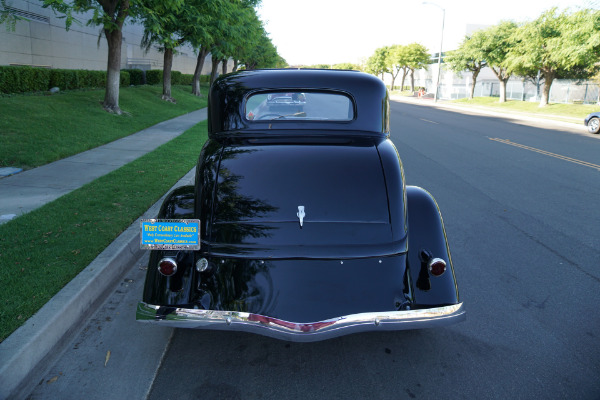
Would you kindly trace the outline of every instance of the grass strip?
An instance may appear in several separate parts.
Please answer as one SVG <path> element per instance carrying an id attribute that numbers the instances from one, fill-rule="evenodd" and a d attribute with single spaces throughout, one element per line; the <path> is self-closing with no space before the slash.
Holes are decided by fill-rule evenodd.
<path id="1" fill-rule="evenodd" d="M 513 100 L 508 100 L 504 103 L 500 103 L 497 97 L 477 97 L 472 100 L 467 98 L 450 101 L 454 104 L 473 106 L 481 106 L 506 111 L 514 111 L 523 113 L 539 115 L 545 117 L 561 117 L 578 118 L 582 124 L 585 117 L 591 112 L 600 111 L 600 107 L 597 105 L 571 104 L 551 103 L 544 107 L 539 107 L 539 102 L 533 102 Z"/>
<path id="2" fill-rule="evenodd" d="M 471 100 L 467 98 L 452 100 L 442 100 L 443 103 L 495 109 L 498 111 L 504 111 L 531 114 L 555 119 L 559 119 L 562 117 L 579 119 L 582 124 L 584 119 L 589 113 L 600 111 L 600 106 L 596 105 L 582 104 L 573 104 L 551 103 L 544 107 L 539 107 L 539 102 L 534 102 L 514 100 L 508 100 L 501 104 L 498 97 L 476 97 Z M 414 93 L 410 91 L 394 91 L 393 94 L 407 97 L 411 97 Z M 429 99 L 425 101 L 433 101 Z"/>
<path id="3" fill-rule="evenodd" d="M 0 167 L 12 166 L 27 169 L 43 165 L 99 146 L 129 135 L 168 119 L 205 107 L 207 103 L 206 97 L 200 98 L 191 94 L 190 88 L 186 86 L 173 86 L 172 91 L 177 104 L 161 100 L 162 86 L 143 86 L 120 88 L 120 106 L 127 113 L 120 115 L 111 114 L 103 110 L 101 103 L 105 93 L 103 89 L 65 92 L 49 96 L 39 95 L 19 95 L 7 97 L 0 97 Z"/>
<path id="4" fill-rule="evenodd" d="M 194 166 L 201 148 L 207 137 L 206 122 L 202 122 L 171 141 L 142 157 L 42 207 L 8 222 L 0 226 L 0 328 L 0 343 L 36 312 L 81 271 L 127 228 Z"/>

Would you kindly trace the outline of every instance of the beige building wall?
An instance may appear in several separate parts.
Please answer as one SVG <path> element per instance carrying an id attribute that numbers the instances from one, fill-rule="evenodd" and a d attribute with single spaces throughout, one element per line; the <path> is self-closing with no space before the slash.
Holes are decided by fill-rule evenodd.
<path id="1" fill-rule="evenodd" d="M 54 14 L 51 9 L 42 8 L 40 0 L 7 0 L 7 6 L 11 7 L 17 14 L 29 19 L 16 22 L 16 31 L 8 31 L 5 26 L 0 26 L 0 65 L 24 65 L 71 69 L 106 70 L 108 49 L 105 37 L 100 35 L 101 27 L 85 25 L 91 14 L 80 14 L 76 17 L 82 24 L 73 23 L 67 32 L 65 28 L 65 20 Z M 127 20 L 123 30 L 123 42 L 121 50 L 121 68 L 163 69 L 163 55 L 154 47 L 147 52 L 140 46 L 144 28 L 138 24 L 130 24 Z M 179 47 L 173 62 L 173 70 L 179 71 L 185 74 L 193 74 L 196 64 L 196 54 L 190 46 Z M 210 55 L 206 58 L 202 74 L 210 74 L 211 63 Z"/>

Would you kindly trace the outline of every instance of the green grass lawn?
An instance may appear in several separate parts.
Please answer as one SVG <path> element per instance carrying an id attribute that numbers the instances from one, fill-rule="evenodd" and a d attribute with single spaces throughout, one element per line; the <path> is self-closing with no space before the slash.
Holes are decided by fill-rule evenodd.
<path id="1" fill-rule="evenodd" d="M 27 169 L 46 164 L 110 142 L 136 132 L 160 122 L 206 106 L 206 97 L 199 98 L 191 94 L 191 88 L 186 86 L 174 86 L 172 91 L 177 103 L 175 104 L 161 100 L 162 86 L 143 86 L 120 88 L 120 107 L 127 113 L 122 115 L 110 114 L 103 110 L 101 103 L 104 97 L 104 90 L 71 91 L 53 95 L 20 95 L 0 97 L 0 167 L 12 166 Z"/>
<path id="2" fill-rule="evenodd" d="M 471 100 L 466 98 L 455 100 L 441 100 L 447 104 L 452 104 L 468 106 L 472 107 L 497 109 L 499 111 L 504 111 L 537 115 L 541 117 L 583 123 L 583 119 L 590 113 L 600 111 L 600 105 L 568 104 L 552 103 L 544 107 L 539 107 L 539 102 L 530 102 L 514 100 L 509 100 L 501 104 L 498 97 L 476 97 Z M 391 94 L 403 96 L 412 96 L 414 92 L 408 91 L 395 91 Z M 577 118 L 577 121 L 572 120 Z"/>
<path id="3" fill-rule="evenodd" d="M 82 270 L 116 238 L 165 193 L 195 165 L 202 146 L 207 136 L 206 122 L 202 122 L 154 151 L 42 207 L 8 222 L 0 226 L 0 336 L 1 342 L 38 310 Z"/>
<path id="4" fill-rule="evenodd" d="M 205 121 L 148 154 L 38 209 L 0 225 L 0 341 L 2 341 L 36 312 L 83 269 L 115 239 L 193 167 L 207 135 Z M 90 149 L 139 131 L 162 121 L 205 107 L 207 103 L 206 97 L 192 96 L 189 86 L 172 87 L 177 104 L 161 100 L 162 87 L 158 86 L 122 87 L 120 91 L 120 106 L 127 114 L 117 115 L 108 113 L 101 108 L 104 90 L 73 91 L 50 96 L 38 95 L 23 95 L 0 97 L 0 166 L 36 167 Z"/>
<path id="5" fill-rule="evenodd" d="M 504 103 L 499 103 L 499 99 L 495 97 L 475 97 L 472 101 L 467 98 L 451 101 L 452 104 L 491 108 L 508 111 L 517 112 L 547 116 L 551 116 L 555 118 L 565 117 L 581 119 L 582 124 L 585 117 L 592 112 L 600 111 L 600 106 L 596 105 L 570 104 L 566 104 L 552 103 L 544 107 L 539 107 L 539 102 L 530 102 L 514 100 L 509 100 Z"/>

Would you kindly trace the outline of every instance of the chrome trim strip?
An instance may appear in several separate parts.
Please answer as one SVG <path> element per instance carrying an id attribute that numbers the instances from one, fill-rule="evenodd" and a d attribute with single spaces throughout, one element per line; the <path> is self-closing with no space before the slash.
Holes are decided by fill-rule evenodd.
<path id="1" fill-rule="evenodd" d="M 354 314 L 311 323 L 297 323 L 279 320 L 275 318 L 244 312 L 206 310 L 156 306 L 139 302 L 136 314 L 136 319 L 141 322 L 149 322 L 165 326 L 183 328 L 227 330 L 250 332 L 288 341 L 301 342 L 309 342 L 323 340 L 353 333 L 384 330 L 396 330 L 417 329 L 443 326 L 466 320 L 466 312 L 462 303 L 447 306 L 413 310 L 364 313 Z"/>

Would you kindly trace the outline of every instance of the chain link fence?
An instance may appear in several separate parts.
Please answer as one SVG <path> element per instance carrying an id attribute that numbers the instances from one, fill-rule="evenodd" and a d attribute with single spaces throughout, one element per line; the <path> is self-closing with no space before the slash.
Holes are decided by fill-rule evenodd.
<path id="1" fill-rule="evenodd" d="M 600 104 L 600 86 L 594 82 L 575 80 L 564 80 L 558 79 L 553 81 L 549 98 L 549 103 L 578 104 Z M 529 80 L 512 79 L 507 82 L 506 89 L 506 98 L 510 100 L 530 101 L 535 102 L 540 101 L 543 88 L 543 81 L 538 84 Z M 438 98 L 449 100 L 465 98 L 469 96 L 471 84 L 464 79 L 454 79 L 452 83 L 448 83 L 448 79 L 442 79 Z M 477 81 L 474 92 L 474 97 L 500 97 L 500 84 L 498 80 L 482 79 Z M 435 93 L 434 81 L 429 77 L 425 79 L 416 79 L 414 84 L 428 88 L 428 92 Z"/>
<path id="2" fill-rule="evenodd" d="M 590 82 L 584 82 L 573 80 L 555 80 L 552 85 L 549 98 L 549 103 L 578 104 L 600 104 L 600 89 L 598 84 Z M 511 80 L 507 82 L 506 91 L 506 98 L 510 100 L 531 101 L 536 102 L 540 100 L 543 88 L 543 84 L 537 85 L 529 81 Z M 440 99 L 457 99 L 464 98 L 469 96 L 470 86 L 462 83 L 454 83 L 450 85 L 442 83 L 440 87 Z M 487 81 L 477 82 L 475 86 L 474 97 L 500 97 L 500 83 L 497 81 Z"/>

